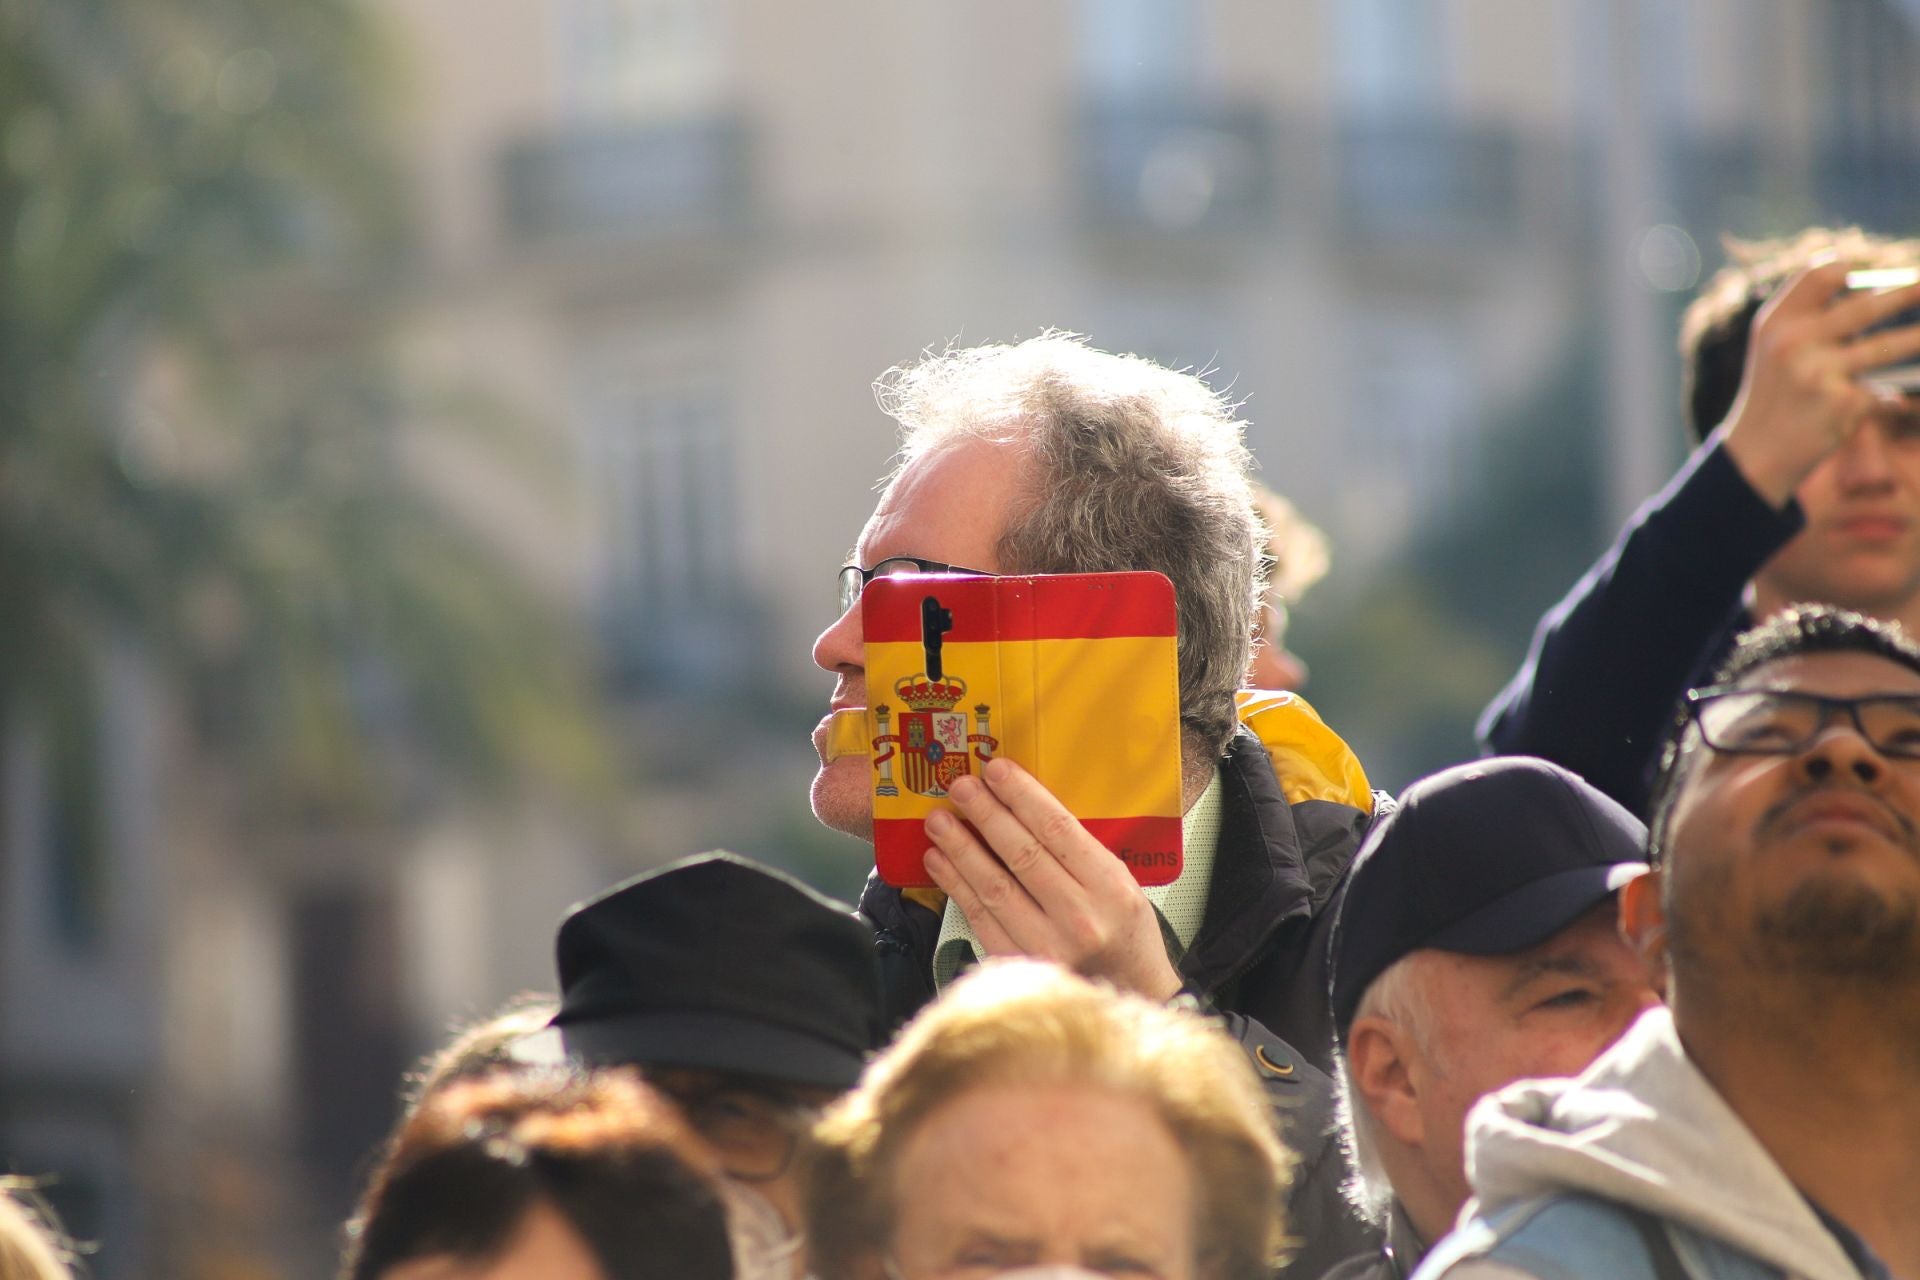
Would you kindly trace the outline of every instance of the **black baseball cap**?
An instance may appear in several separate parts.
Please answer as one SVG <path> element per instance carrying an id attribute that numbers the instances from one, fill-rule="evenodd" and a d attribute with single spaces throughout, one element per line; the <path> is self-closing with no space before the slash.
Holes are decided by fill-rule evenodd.
<path id="1" fill-rule="evenodd" d="M 1624 807 L 1560 765 L 1530 757 L 1494 757 L 1450 768 L 1416 782 L 1403 793 L 1396 808 L 1373 826 L 1355 860 L 1336 915 L 1330 947 L 1332 1011 L 1336 1028 L 1343 1037 L 1367 988 L 1386 968 L 1413 951 L 1427 948 L 1473 955 L 1509 955 L 1543 942 L 1646 870 L 1646 827 Z"/>
<path id="2" fill-rule="evenodd" d="M 883 1036 L 879 973 L 871 928 L 850 909 L 781 872 L 726 852 L 694 856 L 624 882 L 569 911 L 556 940 L 562 1005 L 547 1030 L 521 1041 L 514 1056 L 533 1061 L 564 1056 L 588 1064 L 692 1067 L 837 1090 L 851 1087 Z"/>

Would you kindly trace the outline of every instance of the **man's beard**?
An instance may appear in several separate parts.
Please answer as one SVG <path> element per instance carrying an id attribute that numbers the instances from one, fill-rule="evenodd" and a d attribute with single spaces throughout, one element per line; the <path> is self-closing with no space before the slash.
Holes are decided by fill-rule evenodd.
<path id="1" fill-rule="evenodd" d="M 1750 941 L 1751 960 L 1763 971 L 1831 978 L 1911 982 L 1920 979 L 1920 896 L 1910 893 L 1887 897 L 1866 886 L 1818 876 L 1800 884 L 1784 901 L 1761 908 L 1756 914 Z"/>
<path id="2" fill-rule="evenodd" d="M 1910 891 L 1887 893 L 1842 875 L 1807 877 L 1779 900 L 1755 906 L 1745 922 L 1732 918 L 1735 867 L 1722 863 L 1701 876 L 1681 893 L 1670 877 L 1666 905 L 1669 956 L 1676 970 L 1702 985 L 1735 989 L 1752 985 L 1756 975 L 1775 975 L 1789 982 L 1796 978 L 1878 985 L 1920 983 L 1920 896 Z"/>

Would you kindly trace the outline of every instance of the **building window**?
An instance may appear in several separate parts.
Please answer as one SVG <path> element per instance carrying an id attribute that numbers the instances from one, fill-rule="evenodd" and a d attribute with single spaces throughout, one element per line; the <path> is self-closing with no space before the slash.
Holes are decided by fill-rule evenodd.
<path id="1" fill-rule="evenodd" d="M 1477 441 L 1472 430 L 1476 418 L 1469 372 L 1474 365 L 1455 330 L 1443 317 L 1417 316 L 1383 308 L 1355 316 L 1350 332 L 1346 435 L 1355 465 L 1349 475 L 1356 519 L 1343 520 L 1341 547 L 1363 562 L 1388 555 L 1466 495 L 1476 470 Z"/>
<path id="2" fill-rule="evenodd" d="M 563 113 L 577 122 L 591 124 L 673 119 L 712 113 L 722 108 L 727 91 L 727 47 L 724 6 L 715 0 L 565 0 L 555 8 L 556 79 Z"/>
<path id="3" fill-rule="evenodd" d="M 1350 112 L 1368 116 L 1417 117 L 1445 106 L 1448 90 L 1448 59 L 1446 55 L 1450 6 L 1443 0 L 1336 0 L 1327 6 L 1334 46 L 1332 64 L 1341 105 Z"/>
<path id="4" fill-rule="evenodd" d="M 52 868 L 53 914 L 59 938 L 74 952 L 87 953 L 97 949 L 104 932 L 106 840 L 104 825 L 105 800 L 96 720 L 91 706 L 60 709 L 49 742 L 48 849 Z"/>
<path id="5" fill-rule="evenodd" d="M 1827 32 L 1823 99 L 1828 105 L 1831 139 L 1861 145 L 1896 145 L 1909 151 L 1920 137 L 1920 57 L 1916 57 L 1916 37 L 1920 32 L 1920 6 L 1908 5 L 1906 13 L 1897 13 L 1887 0 L 1860 0 L 1821 7 Z"/>
<path id="6" fill-rule="evenodd" d="M 739 557 L 734 447 L 727 398 L 718 375 L 699 363 L 629 361 L 624 368 L 593 376 L 590 367 L 583 389 L 584 460 L 596 515 L 595 544 L 597 608 L 608 655 L 618 673 L 698 678 L 709 665 L 730 663 L 745 584 Z"/>
<path id="7" fill-rule="evenodd" d="M 1908 5 L 1900 13 L 1886 0 L 1861 0 L 1822 7 L 1825 27 L 1824 65 L 1813 68 L 1825 108 L 1824 131 L 1813 151 L 1813 187 L 1821 219 L 1833 224 L 1860 223 L 1871 229 L 1897 232 L 1911 227 L 1920 193 L 1920 6 Z"/>
<path id="8" fill-rule="evenodd" d="M 1181 0 L 1079 0 L 1078 45 L 1081 83 L 1096 98 L 1108 100 L 1188 97 L 1198 88 L 1201 77 L 1201 16 L 1195 4 Z"/>

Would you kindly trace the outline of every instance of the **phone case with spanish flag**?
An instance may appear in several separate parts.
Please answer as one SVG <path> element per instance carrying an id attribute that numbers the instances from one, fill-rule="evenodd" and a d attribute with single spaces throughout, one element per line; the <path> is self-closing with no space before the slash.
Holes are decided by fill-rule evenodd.
<path id="1" fill-rule="evenodd" d="M 947 801 L 950 783 L 1000 754 L 1026 767 L 1146 886 L 1172 882 L 1181 868 L 1180 742 L 1175 598 L 1170 580 L 1155 572 L 1024 576 L 919 575 L 875 578 L 862 593 L 876 864 L 883 881 L 899 887 L 926 887 L 924 818 Z"/>

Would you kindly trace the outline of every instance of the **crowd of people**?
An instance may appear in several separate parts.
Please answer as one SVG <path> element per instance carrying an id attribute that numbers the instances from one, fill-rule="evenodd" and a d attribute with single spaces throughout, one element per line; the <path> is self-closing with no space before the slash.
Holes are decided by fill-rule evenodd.
<path id="1" fill-rule="evenodd" d="M 1850 270 L 1920 264 L 1920 246 L 1821 230 L 1742 251 L 1687 314 L 1683 336 L 1695 453 L 1541 626 L 1525 665 L 1481 721 L 1486 757 L 1379 794 L 1346 744 L 1294 693 L 1305 668 L 1284 649 L 1285 601 L 1325 570 L 1325 547 L 1285 504 L 1256 490 L 1235 412 L 1199 379 L 1058 335 L 934 355 L 878 384 L 903 448 L 840 578 L 841 613 L 813 649 L 833 684 L 811 804 L 825 825 L 870 840 L 875 792 L 860 594 L 876 576 L 1159 571 L 1177 599 L 1183 869 L 1171 884 L 1144 889 L 1037 777 L 998 755 L 941 779 L 950 808 L 926 819 L 928 889 L 870 881 L 852 908 L 744 857 L 704 854 L 628 881 L 575 908 L 558 930 L 558 997 L 516 1005 L 447 1046 L 424 1075 L 348 1229 L 342 1275 L 353 1280 L 662 1276 L 908 1280 L 1117 1276 L 1186 1280 L 1337 1277 L 1920 1277 L 1920 653 L 1904 628 L 1920 621 L 1920 405 L 1872 374 L 1920 358 L 1920 325 L 1887 322 L 1920 304 L 1920 286 L 1850 290 Z"/>
<path id="2" fill-rule="evenodd" d="M 1176 589 L 1184 863 L 1173 883 L 1145 890 L 1040 781 L 1006 757 L 944 779 L 951 810 L 927 819 L 929 890 L 869 881 L 853 908 L 744 857 L 703 854 L 630 880 L 575 908 L 558 929 L 557 997 L 521 1002 L 447 1046 L 421 1078 L 347 1229 L 341 1275 L 354 1280 L 681 1277 L 854 1280 L 1622 1277 L 1920 1278 L 1920 652 L 1904 628 L 1920 622 L 1920 405 L 1870 374 L 1920 357 L 1920 325 L 1885 323 L 1920 304 L 1920 286 L 1849 290 L 1850 269 L 1920 264 L 1920 246 L 1818 230 L 1741 252 L 1688 313 L 1683 336 L 1695 453 L 1541 626 L 1525 664 L 1480 725 L 1488 754 L 1385 795 L 1306 701 L 1248 686 L 1298 683 L 1272 579 L 1301 589 L 1325 568 L 1324 545 L 1256 491 L 1235 412 L 1199 379 L 1059 335 L 935 355 L 880 382 L 903 449 L 841 575 L 841 615 L 816 641 L 814 661 L 834 678 L 811 804 L 827 827 L 870 839 L 875 766 L 843 727 L 869 710 L 860 593 L 876 576 L 1159 571 Z M 0 1244 L 39 1228 L 0 1214 Z"/>

